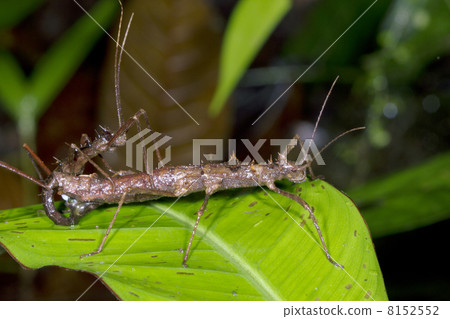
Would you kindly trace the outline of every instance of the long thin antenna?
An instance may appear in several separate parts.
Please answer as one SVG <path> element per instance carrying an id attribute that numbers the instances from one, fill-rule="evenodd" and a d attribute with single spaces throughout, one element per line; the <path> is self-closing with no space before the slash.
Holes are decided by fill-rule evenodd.
<path id="1" fill-rule="evenodd" d="M 117 89 L 116 94 L 119 94 L 118 96 L 119 102 L 118 104 L 120 108 L 119 122 L 119 127 L 124 124 L 122 110 L 120 101 L 120 88 L 119 84 L 120 80 L 120 67 L 124 48 L 128 34 L 134 14 L 133 12 L 127 25 L 121 47 L 118 62 L 117 68 L 118 72 L 117 79 Z"/>
<path id="2" fill-rule="evenodd" d="M 339 78 L 339 76 L 337 76 L 332 85 L 324 101 L 322 106 L 317 120 L 313 131 L 311 139 L 312 141 L 314 140 L 317 129 L 319 123 L 324 109 L 330 95 L 336 83 Z M 305 162 L 308 154 L 305 151 L 305 155 L 302 161 L 302 163 Z"/>
<path id="3" fill-rule="evenodd" d="M 334 138 L 329 142 L 320 150 L 319 154 L 320 154 L 328 147 L 337 140 L 344 136 L 345 135 L 349 133 L 354 131 L 361 130 L 365 129 L 367 127 L 358 127 L 349 130 L 342 133 L 336 137 Z"/>
<path id="4" fill-rule="evenodd" d="M 336 83 L 339 78 L 339 76 L 337 76 L 332 85 L 327 95 L 325 100 L 324 101 L 320 112 L 317 120 L 315 124 L 315 125 L 311 139 L 314 140 L 315 134 L 319 123 L 324 109 L 330 95 Z"/>
<path id="5" fill-rule="evenodd" d="M 35 178 L 16 168 L 4 162 L 0 161 L 0 166 L 13 172 L 25 178 L 42 187 L 47 189 L 47 186 L 40 181 Z"/>
<path id="6" fill-rule="evenodd" d="M 121 106 L 120 95 L 120 86 L 119 82 L 120 66 L 120 60 L 118 56 L 119 48 L 119 43 L 120 39 L 122 22 L 123 18 L 123 8 L 122 1 L 118 0 L 120 7 L 120 16 L 117 37 L 114 60 L 114 75 L 116 103 L 117 110 L 118 114 L 119 127 L 121 127 L 123 123 L 123 115 Z M 122 55 L 123 47 L 122 45 L 121 49 L 120 56 Z"/>

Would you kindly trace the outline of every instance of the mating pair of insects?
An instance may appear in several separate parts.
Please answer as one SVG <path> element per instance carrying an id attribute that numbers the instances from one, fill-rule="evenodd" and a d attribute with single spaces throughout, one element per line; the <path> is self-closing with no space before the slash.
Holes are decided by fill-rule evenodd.
<path id="1" fill-rule="evenodd" d="M 307 180 L 307 171 L 310 167 L 311 162 L 306 162 L 306 153 L 302 166 L 290 161 L 286 158 L 292 147 L 286 149 L 275 162 L 269 161 L 269 164 L 237 163 L 234 157 L 232 163 L 178 166 L 167 166 L 150 170 L 145 152 L 143 152 L 146 173 L 139 173 L 131 171 L 114 171 L 102 157 L 105 152 L 111 152 L 127 143 L 126 133 L 135 125 L 141 133 L 141 120 L 145 121 L 145 126 L 151 131 L 148 117 L 145 111 L 141 109 L 132 117 L 124 121 L 121 107 L 119 78 L 122 55 L 132 17 L 131 17 L 120 46 L 121 31 L 120 27 L 123 15 L 122 10 L 116 44 L 114 70 L 116 103 L 119 127 L 116 133 L 101 127 L 93 141 L 84 133 L 81 138 L 80 146 L 72 144 L 67 158 L 58 162 L 58 166 L 52 172 L 42 161 L 25 143 L 25 149 L 29 155 L 37 172 L 39 180 L 6 163 L 0 161 L 1 166 L 30 180 L 42 188 L 42 201 L 46 214 L 55 224 L 67 226 L 77 224 L 82 217 L 102 204 L 119 204 L 97 250 L 80 257 L 87 257 L 101 252 L 123 203 L 140 202 L 157 199 L 161 197 L 181 197 L 197 192 L 205 192 L 205 198 L 197 213 L 197 217 L 182 263 L 186 267 L 191 247 L 199 222 L 207 207 L 209 198 L 215 193 L 223 190 L 264 186 L 275 192 L 295 201 L 308 211 L 318 234 L 327 259 L 334 265 L 343 268 L 343 266 L 334 261 L 330 255 L 314 212 L 306 201 L 299 196 L 278 188 L 274 183 L 279 180 L 287 179 L 295 183 L 301 183 Z M 68 216 L 56 209 L 54 202 L 55 193 L 62 197 L 69 212 Z M 335 83 L 336 79 L 323 104 L 312 135 L 313 139 L 324 107 Z M 88 162 L 98 171 L 89 175 L 83 174 Z M 356 128 L 339 135 L 323 148 L 321 152 L 333 142 L 345 134 L 362 128 Z M 156 148 L 157 159 L 161 162 L 161 156 Z M 103 161 L 103 168 L 96 162 Z M 300 138 L 295 137 L 301 143 Z"/>

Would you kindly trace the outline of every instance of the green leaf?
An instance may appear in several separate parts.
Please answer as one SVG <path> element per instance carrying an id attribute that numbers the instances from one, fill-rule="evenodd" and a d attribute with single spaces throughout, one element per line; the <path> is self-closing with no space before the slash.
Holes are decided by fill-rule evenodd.
<path id="1" fill-rule="evenodd" d="M 331 44 L 337 40 L 336 45 L 331 48 L 329 53 L 320 58 L 320 65 L 326 65 L 336 67 L 340 67 L 357 63 L 359 61 L 359 57 L 373 38 L 381 19 L 390 5 L 390 1 L 361 0 L 359 1 L 341 1 L 337 7 L 335 0 L 325 0 L 314 3 L 314 6 L 307 16 L 303 26 L 299 32 L 294 32 L 286 41 L 283 48 L 284 53 L 292 57 L 309 63 L 317 59 Z M 328 79 L 330 73 L 328 69 L 324 69 Z M 315 72 L 318 72 L 316 65 Z M 349 27 L 354 23 L 353 27 Z"/>
<path id="2" fill-rule="evenodd" d="M 346 267 L 344 271 L 330 263 L 318 243 L 319 239 L 311 220 L 301 206 L 287 198 L 266 190 L 254 189 L 220 192 L 212 196 L 197 230 L 187 268 L 182 267 L 183 251 L 187 245 L 198 210 L 203 199 L 200 193 L 176 200 L 167 198 L 142 204 L 130 204 L 123 207 L 101 254 L 81 259 L 80 255 L 96 249 L 115 210 L 115 206 L 104 207 L 90 213 L 75 227 L 56 226 L 42 213 L 37 216 L 38 205 L 0 212 L 0 241 L 12 256 L 26 267 L 35 268 L 51 265 L 90 272 L 100 277 L 116 295 L 125 300 L 369 300 L 387 300 L 382 276 L 368 230 L 358 211 L 350 199 L 325 182 L 317 180 L 287 187 L 287 191 L 299 193 L 314 208 L 331 255 Z M 280 208 L 276 202 L 293 217 L 294 221 Z"/>
<path id="3" fill-rule="evenodd" d="M 233 90 L 241 77 L 273 30 L 289 10 L 291 6 L 291 0 L 241 0 L 234 9 L 230 18 L 225 34 L 221 53 L 219 83 L 209 109 L 210 113 L 215 116 L 219 114 L 226 100 Z"/>
<path id="4" fill-rule="evenodd" d="M 25 77 L 20 66 L 13 56 L 7 52 L 0 52 L 0 66 L 2 70 L 2 76 L 0 80 L 0 95 L 5 109 L 16 122 L 26 113 L 30 121 L 34 121 L 42 115 L 50 104 L 68 81 L 89 52 L 92 47 L 103 34 L 103 30 L 85 14 L 61 37 L 39 61 L 29 79 Z M 90 12 L 91 16 L 99 23 L 104 26 L 111 23 L 118 8 L 117 3 L 106 0 L 97 3 Z"/>
<path id="5" fill-rule="evenodd" d="M 350 196 L 359 206 L 370 228 L 373 237 L 379 237 L 411 230 L 429 225 L 450 218 L 450 165 L 450 153 L 444 153 L 425 163 L 384 178 L 371 182 L 361 187 L 349 191 Z"/>
<path id="6" fill-rule="evenodd" d="M 17 121 L 20 116 L 20 105 L 28 90 L 28 84 L 24 74 L 20 66 L 12 54 L 6 51 L 0 51 L 0 67 L 1 71 L 0 82 L 0 98 L 3 103 L 0 104 L 8 114 L 10 116 Z"/>
<path id="7" fill-rule="evenodd" d="M 37 115 L 41 115 L 68 81 L 94 45 L 104 32 L 89 16 L 83 15 L 50 49 L 41 59 L 36 66 L 31 76 L 31 93 L 37 98 L 38 104 Z M 90 10 L 90 15 L 104 28 L 112 22 L 119 7 L 115 1 L 103 0 L 96 3 L 94 7 Z"/>
<path id="8" fill-rule="evenodd" d="M 17 0 L 2 0 L 0 3 L 0 28 L 7 28 L 12 27 L 18 23 L 37 8 L 44 0 L 21 0 L 19 6 Z"/>

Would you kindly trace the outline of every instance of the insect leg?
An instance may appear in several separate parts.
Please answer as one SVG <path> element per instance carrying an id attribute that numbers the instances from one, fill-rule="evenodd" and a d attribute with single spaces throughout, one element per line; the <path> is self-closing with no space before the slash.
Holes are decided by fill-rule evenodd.
<path id="1" fill-rule="evenodd" d="M 71 148 L 75 150 L 81 154 L 87 161 L 88 162 L 96 168 L 104 177 L 109 178 L 109 175 L 98 165 L 77 146 L 75 144 L 71 144 Z"/>
<path id="2" fill-rule="evenodd" d="M 73 223 L 70 218 L 68 218 L 62 215 L 56 208 L 54 203 L 54 199 L 53 197 L 55 193 L 55 189 L 46 189 L 44 188 L 42 192 L 42 196 L 43 204 L 45 211 L 47 215 L 56 225 L 60 225 L 69 226 L 73 224 Z"/>
<path id="3" fill-rule="evenodd" d="M 80 141 L 80 150 L 89 149 L 93 148 L 92 147 L 92 142 L 89 137 L 88 135 L 83 133 L 81 138 Z M 108 172 L 109 172 L 115 175 L 116 171 L 114 171 L 108 163 L 103 157 L 101 153 L 97 153 L 99 154 L 97 155 L 100 159 Z M 89 158 L 93 158 L 94 157 L 89 157 L 85 152 L 84 157 L 85 159 Z M 73 152 L 73 148 L 71 147 L 72 152 Z"/>
<path id="4" fill-rule="evenodd" d="M 116 142 L 116 140 L 120 138 L 123 134 L 127 133 L 130 128 L 131 128 L 133 124 L 136 124 L 138 130 L 140 133 L 141 129 L 139 119 L 142 116 L 144 119 L 146 127 L 152 132 L 154 131 L 151 128 L 148 116 L 145 110 L 144 109 L 140 109 L 121 126 L 113 136 L 107 145 L 108 148 Z M 157 159 L 161 160 L 160 154 Z M 157 154 L 159 154 L 159 150 L 158 152 L 157 150 Z M 117 143 L 115 144 L 119 144 L 121 143 Z"/>
<path id="5" fill-rule="evenodd" d="M 24 150 L 25 149 L 29 156 L 38 175 L 41 180 L 43 180 L 43 178 L 39 169 L 38 170 L 38 166 L 48 174 L 46 175 L 50 175 L 51 173 L 50 169 L 48 168 L 38 156 L 25 142 L 23 145 Z"/>
<path id="6" fill-rule="evenodd" d="M 110 173 L 114 174 L 118 173 L 116 171 L 112 169 L 112 168 L 104 158 L 101 154 L 98 154 L 98 156 L 102 162 L 105 167 Z"/>
<path id="7" fill-rule="evenodd" d="M 4 162 L 0 161 L 0 167 L 2 167 L 27 179 L 31 181 L 36 184 L 45 189 L 47 188 L 47 185 L 46 185 L 41 181 L 16 168 Z"/>
<path id="8" fill-rule="evenodd" d="M 71 148 L 77 151 L 78 152 L 91 164 L 103 175 L 108 179 L 112 186 L 113 190 L 115 189 L 115 185 L 113 181 L 109 175 L 98 165 L 88 156 L 79 148 L 74 144 L 71 144 Z"/>
<path id="9" fill-rule="evenodd" d="M 306 201 L 299 196 L 282 190 L 275 186 L 276 185 L 272 182 L 273 183 L 267 183 L 267 187 L 273 191 L 282 195 L 297 202 L 298 203 L 305 209 L 309 212 L 314 225 L 316 229 L 322 244 L 322 246 L 326 254 L 328 260 L 334 265 L 339 267 L 343 269 L 344 267 L 333 260 L 329 253 L 328 249 L 325 242 L 320 228 L 318 224 L 318 222 L 315 216 L 313 211 Z"/>
<path id="10" fill-rule="evenodd" d="M 120 210 L 124 202 L 124 201 L 127 194 L 126 191 L 122 196 L 118 204 L 118 206 L 114 215 L 102 240 L 102 241 L 97 249 L 93 252 L 86 254 L 81 255 L 80 258 L 88 257 L 99 253 L 101 252 L 109 234 L 117 217 Z"/>
<path id="11" fill-rule="evenodd" d="M 150 132 L 154 132 L 151 128 L 147 113 L 142 109 L 141 109 L 127 120 L 117 131 L 113 136 L 106 146 L 108 148 L 112 146 L 123 145 L 126 143 L 125 139 L 125 135 L 132 126 L 133 124 L 137 124 L 136 125 L 138 132 L 142 131 L 139 119 L 142 116 L 144 119 L 146 127 L 148 128 Z M 146 172 L 149 172 L 147 165 L 148 165 L 147 160 L 147 155 L 144 150 L 143 154 Z M 156 154 L 159 162 L 163 162 L 158 148 L 156 146 Z M 144 140 L 141 136 L 140 141 Z"/>
<path id="12" fill-rule="evenodd" d="M 187 261 L 191 247 L 193 239 L 199 223 L 199 221 L 204 212 L 205 212 L 208 201 L 211 194 L 207 193 L 203 202 L 200 208 L 197 213 L 197 219 L 193 229 L 192 234 L 189 241 L 185 254 L 183 261 L 183 263 L 182 263 L 184 267 L 187 267 L 186 261 Z"/>

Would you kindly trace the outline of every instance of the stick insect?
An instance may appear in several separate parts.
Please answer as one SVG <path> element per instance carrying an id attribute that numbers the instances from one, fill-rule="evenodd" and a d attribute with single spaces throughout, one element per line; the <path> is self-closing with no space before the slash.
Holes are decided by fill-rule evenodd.
<path id="1" fill-rule="evenodd" d="M 276 181 L 287 179 L 295 183 L 301 183 L 307 181 L 307 170 L 311 170 L 311 162 L 299 165 L 288 160 L 287 156 L 292 147 L 279 155 L 277 161 L 269 161 L 268 165 L 251 163 L 239 164 L 234 157 L 232 163 L 178 166 L 168 166 L 155 169 L 150 173 L 145 156 L 146 174 L 127 171 L 114 172 L 104 160 L 103 161 L 110 175 L 92 160 L 100 157 L 104 153 L 126 144 L 126 132 L 134 125 L 141 131 L 139 118 L 143 117 L 147 127 L 151 130 L 146 112 L 142 109 L 126 121 L 123 120 L 120 98 L 119 76 L 122 53 L 132 17 L 125 32 L 122 45 L 118 44 L 121 32 L 120 28 L 123 12 L 122 4 L 115 54 L 115 90 L 119 127 L 115 134 L 103 127 L 93 142 L 83 133 L 79 147 L 72 143 L 68 158 L 60 162 L 55 170 L 51 171 L 27 145 L 23 145 L 36 169 L 39 180 L 6 163 L 0 161 L 1 166 L 30 180 L 42 188 L 42 201 L 47 216 L 57 225 L 74 225 L 89 212 L 103 204 L 119 204 L 97 250 L 79 257 L 91 256 L 101 252 L 123 203 L 140 202 L 157 199 L 161 197 L 179 197 L 198 192 L 205 192 L 205 198 L 197 213 L 197 217 L 184 256 L 182 264 L 186 267 L 193 240 L 201 218 L 206 210 L 210 197 L 216 192 L 224 190 L 264 186 L 277 193 L 299 203 L 310 215 L 319 237 L 327 259 L 334 265 L 343 268 L 343 266 L 334 261 L 329 252 L 314 212 L 306 201 L 296 194 L 286 192 L 275 185 Z M 70 213 L 68 217 L 56 209 L 54 202 L 55 194 L 61 195 Z M 323 104 L 312 135 L 313 140 L 323 110 L 337 78 L 331 87 Z M 99 173 L 84 175 L 86 163 L 91 163 Z M 355 128 L 341 134 L 326 145 L 321 152 L 339 138 L 348 133 L 363 128 Z M 158 150 L 156 150 L 159 163 L 161 158 Z M 48 174 L 44 179 L 41 170 Z M 297 135 L 295 139 L 302 143 Z"/>
<path id="2" fill-rule="evenodd" d="M 147 114 L 142 108 L 126 121 L 124 121 L 120 98 L 120 83 L 119 78 L 123 49 L 118 49 L 124 47 L 133 16 L 130 17 L 121 45 L 119 44 L 123 17 L 123 7 L 121 1 L 118 0 L 120 7 L 120 17 L 114 59 L 114 73 L 116 100 L 116 107 L 118 116 L 119 128 L 115 133 L 108 129 L 100 126 L 96 136 L 92 142 L 87 134 L 82 134 L 80 141 L 80 146 L 71 143 L 67 158 L 63 160 L 57 160 L 58 167 L 52 172 L 34 152 L 25 143 L 23 146 L 29 156 L 38 175 L 39 180 L 13 167 L 6 163 L 0 161 L 1 166 L 22 176 L 37 184 L 43 188 L 49 188 L 42 185 L 48 184 L 49 177 L 54 173 L 59 172 L 68 176 L 72 175 L 75 176 L 83 174 L 87 163 L 92 164 L 98 172 L 106 178 L 112 183 L 111 177 L 92 159 L 100 158 L 108 171 L 113 174 L 123 174 L 123 172 L 115 172 L 102 157 L 102 153 L 114 151 L 118 147 L 125 145 L 127 139 L 126 134 L 133 125 L 137 126 L 138 131 L 141 131 L 139 119 L 143 118 L 148 129 L 152 131 L 149 122 Z M 70 209 L 71 215 L 67 218 L 50 208 L 46 208 L 46 212 L 50 219 L 59 225 L 74 225 L 84 215 L 83 211 L 79 208 L 72 208 L 70 203 L 66 203 Z M 161 161 L 159 150 L 156 150 L 158 159 Z M 41 170 L 47 174 L 47 178 L 43 178 Z M 47 197 L 43 191 L 43 198 Z"/>

